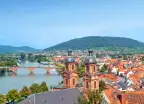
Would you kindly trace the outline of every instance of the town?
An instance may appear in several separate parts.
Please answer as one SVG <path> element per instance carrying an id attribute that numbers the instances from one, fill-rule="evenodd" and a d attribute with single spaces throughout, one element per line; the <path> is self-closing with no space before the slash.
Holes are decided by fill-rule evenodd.
<path id="1" fill-rule="evenodd" d="M 144 76 L 143 67 L 144 55 L 142 54 L 115 54 L 111 52 L 105 52 L 97 57 L 97 52 L 91 49 L 87 50 L 88 51 L 83 53 L 82 55 L 77 53 L 76 54 L 71 50 L 69 49 L 66 56 L 66 51 L 63 56 L 63 54 L 52 55 L 48 54 L 49 59 L 49 63 L 53 63 L 58 68 L 57 71 L 62 77 L 61 83 L 57 83 L 56 85 L 52 85 L 49 91 L 47 90 L 42 91 L 44 92 L 35 92 L 30 95 L 31 92 L 29 90 L 29 94 L 25 94 L 23 100 L 20 101 L 19 104 L 70 104 L 70 102 L 73 104 L 143 104 L 143 100 L 144 92 L 143 94 L 144 82 Z M 42 53 L 44 54 L 39 54 L 41 55 L 46 55 L 48 53 Z M 35 74 L 30 74 L 28 75 L 32 76 Z M 16 75 L 16 74 L 13 70 L 12 72 Z M 113 56 L 110 55 L 113 54 Z M 16 99 L 13 100 L 16 101 Z"/>
<path id="2" fill-rule="evenodd" d="M 0 104 L 144 104 L 144 28 L 144 0 L 0 0 Z"/>

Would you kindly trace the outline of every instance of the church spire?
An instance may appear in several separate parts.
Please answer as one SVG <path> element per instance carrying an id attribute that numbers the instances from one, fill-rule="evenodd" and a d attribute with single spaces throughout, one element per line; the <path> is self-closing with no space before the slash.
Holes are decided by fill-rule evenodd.
<path id="1" fill-rule="evenodd" d="M 89 52 L 89 56 L 93 56 L 93 50 L 89 49 L 88 54 Z"/>
<path id="2" fill-rule="evenodd" d="M 72 50 L 70 48 L 68 51 L 68 56 L 72 56 Z"/>

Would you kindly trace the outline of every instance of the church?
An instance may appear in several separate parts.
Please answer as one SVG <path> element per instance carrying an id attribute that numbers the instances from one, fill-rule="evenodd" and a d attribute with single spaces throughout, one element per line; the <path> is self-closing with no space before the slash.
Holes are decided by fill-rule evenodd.
<path id="1" fill-rule="evenodd" d="M 78 98 L 84 96 L 82 97 L 86 96 L 86 92 L 89 90 L 95 90 L 99 89 L 99 82 L 98 71 L 98 67 L 96 63 L 96 59 L 93 55 L 93 51 L 91 50 L 88 51 L 88 55 L 89 54 L 85 59 L 84 61 L 85 65 L 85 73 L 84 73 L 82 78 L 79 78 L 78 75 L 76 64 L 74 57 L 72 56 L 72 52 L 70 49 L 68 52 L 68 56 L 65 60 L 65 69 L 62 74 L 63 79 L 63 83 L 55 86 L 52 86 L 52 90 L 51 92 L 47 92 L 33 95 L 21 102 L 20 104 L 78 104 Z"/>
<path id="2" fill-rule="evenodd" d="M 88 55 L 89 54 L 85 59 L 84 61 L 85 65 L 85 73 L 84 73 L 82 78 L 79 78 L 78 75 L 77 71 L 76 64 L 74 57 L 72 56 L 72 52 L 70 49 L 68 52 L 68 56 L 65 60 L 65 65 L 66 67 L 63 73 L 63 83 L 59 85 L 53 86 L 53 91 L 54 91 L 70 88 L 74 88 L 79 87 L 79 89 L 80 89 L 82 93 L 84 93 L 88 90 L 95 90 L 99 89 L 99 83 L 98 70 L 98 66 L 96 64 L 96 59 L 93 55 L 93 51 L 91 50 L 88 51 Z"/>

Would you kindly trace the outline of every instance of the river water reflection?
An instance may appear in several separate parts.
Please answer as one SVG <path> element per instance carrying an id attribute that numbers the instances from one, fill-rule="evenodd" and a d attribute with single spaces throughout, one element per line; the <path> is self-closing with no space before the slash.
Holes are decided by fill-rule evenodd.
<path id="1" fill-rule="evenodd" d="M 6 94 L 8 91 L 15 88 L 15 89 L 20 90 L 23 86 L 27 85 L 25 86 L 29 86 L 34 83 L 39 83 L 39 84 L 43 82 L 43 81 L 46 82 L 49 87 L 51 86 L 49 85 L 55 85 L 59 83 L 61 80 L 62 82 L 62 77 L 58 75 L 55 74 L 57 74 L 56 70 L 52 70 L 52 75 L 47 75 L 46 72 L 48 72 L 44 69 L 38 68 L 33 71 L 35 75 L 36 76 L 28 76 L 29 72 L 27 69 L 24 69 L 22 68 L 17 71 L 17 76 L 8 76 L 0 77 L 0 93 Z M 24 63 L 23 63 L 19 66 L 31 67 L 29 66 L 33 67 L 32 66 L 34 67 L 43 66 L 37 63 L 33 63 L 27 62 Z M 47 67 L 46 65 L 45 67 Z"/>

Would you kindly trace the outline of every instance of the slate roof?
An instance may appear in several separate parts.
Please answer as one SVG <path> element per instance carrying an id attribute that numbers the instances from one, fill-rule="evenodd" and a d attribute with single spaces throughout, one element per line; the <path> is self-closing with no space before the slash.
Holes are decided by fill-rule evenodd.
<path id="1" fill-rule="evenodd" d="M 118 88 L 122 88 L 122 90 L 126 90 L 128 87 L 127 79 L 123 77 L 124 78 L 120 78 L 120 79 L 117 83 Z"/>
<path id="2" fill-rule="evenodd" d="M 77 88 L 72 88 L 74 89 L 65 89 L 60 91 L 52 92 L 47 92 L 33 95 L 21 102 L 18 104 L 78 104 L 78 98 L 83 95 L 81 93 Z"/>
<path id="3" fill-rule="evenodd" d="M 97 63 L 96 58 L 92 56 L 89 56 L 85 58 L 85 64 L 96 64 Z"/>
<path id="4" fill-rule="evenodd" d="M 70 57 L 69 55 L 69 57 L 65 59 L 65 63 L 71 63 L 76 62 L 74 58 L 75 57 Z"/>

